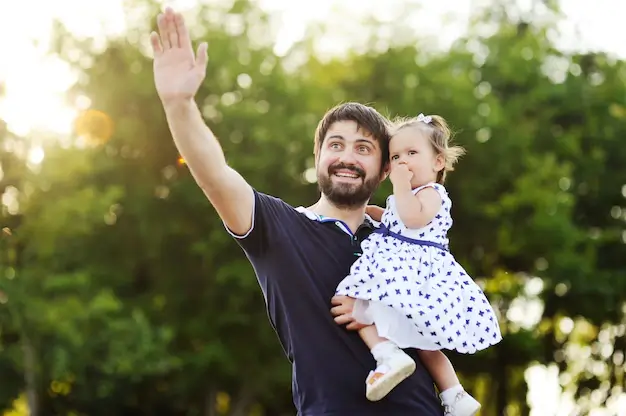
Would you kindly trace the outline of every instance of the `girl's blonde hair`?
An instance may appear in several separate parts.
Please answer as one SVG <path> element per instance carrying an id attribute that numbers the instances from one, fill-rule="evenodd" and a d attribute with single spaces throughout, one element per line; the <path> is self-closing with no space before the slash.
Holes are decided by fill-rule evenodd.
<path id="1" fill-rule="evenodd" d="M 436 154 L 443 156 L 445 162 L 444 167 L 437 175 L 437 183 L 444 184 L 447 172 L 454 171 L 454 166 L 458 161 L 466 152 L 464 148 L 460 146 L 452 145 L 452 133 L 447 123 L 443 117 L 436 115 L 421 117 L 399 118 L 393 121 L 393 126 L 392 137 L 402 129 L 412 127 L 420 129 L 427 134 L 430 141 Z"/>

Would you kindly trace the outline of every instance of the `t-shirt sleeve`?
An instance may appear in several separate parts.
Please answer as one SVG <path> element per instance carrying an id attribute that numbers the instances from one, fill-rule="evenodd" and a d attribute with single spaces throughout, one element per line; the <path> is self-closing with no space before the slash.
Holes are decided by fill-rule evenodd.
<path id="1" fill-rule="evenodd" d="M 256 256 L 262 254 L 267 248 L 285 220 L 290 216 L 296 213 L 290 206 L 280 199 L 259 192 L 254 189 L 254 203 L 251 227 L 249 231 L 241 236 L 234 233 L 224 224 L 227 231 L 248 254 Z"/>

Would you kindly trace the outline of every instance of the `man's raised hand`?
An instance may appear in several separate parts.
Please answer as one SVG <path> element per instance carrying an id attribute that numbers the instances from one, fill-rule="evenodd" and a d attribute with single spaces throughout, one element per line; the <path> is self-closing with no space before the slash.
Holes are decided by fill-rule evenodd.
<path id="1" fill-rule="evenodd" d="M 205 77 L 208 59 L 207 52 L 207 45 L 204 41 L 199 46 L 195 55 L 193 51 L 188 29 L 181 14 L 175 12 L 169 7 L 157 17 L 158 32 L 152 32 L 150 38 L 154 59 L 153 69 L 157 93 L 164 104 L 174 101 L 193 99 Z"/>

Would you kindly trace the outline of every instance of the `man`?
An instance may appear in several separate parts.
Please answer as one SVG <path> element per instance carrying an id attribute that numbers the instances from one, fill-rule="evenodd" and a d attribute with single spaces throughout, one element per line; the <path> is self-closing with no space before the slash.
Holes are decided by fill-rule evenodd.
<path id="1" fill-rule="evenodd" d="M 365 379 L 374 362 L 370 353 L 355 331 L 348 331 L 338 324 L 348 324 L 350 330 L 360 328 L 350 317 L 352 303 L 347 298 L 334 298 L 335 323 L 328 309 L 336 287 L 360 252 L 360 241 L 372 231 L 372 224 L 364 219 L 367 202 L 385 175 L 388 136 L 386 119 L 370 107 L 352 103 L 337 107 L 326 114 L 318 127 L 315 140 L 315 158 L 321 197 L 311 208 L 296 210 L 279 199 L 255 191 L 238 173 L 228 166 L 218 142 L 203 120 L 193 98 L 205 76 L 207 61 L 207 44 L 202 42 L 195 56 L 183 18 L 168 8 L 158 19 L 159 34 L 151 33 L 155 82 L 176 145 L 195 179 L 219 214 L 229 232 L 240 244 L 253 266 L 265 297 L 270 320 L 293 367 L 293 399 L 300 416 L 419 416 L 441 415 L 432 380 L 422 366 L 382 401 L 370 402 L 365 399 Z"/>

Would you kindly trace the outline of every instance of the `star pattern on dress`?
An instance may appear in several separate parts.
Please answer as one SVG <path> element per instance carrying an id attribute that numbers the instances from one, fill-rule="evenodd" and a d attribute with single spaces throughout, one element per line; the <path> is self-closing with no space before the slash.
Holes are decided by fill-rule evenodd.
<path id="1" fill-rule="evenodd" d="M 427 349 L 449 349 L 464 353 L 473 353 L 497 343 L 502 339 L 499 325 L 492 307 L 483 292 L 450 253 L 435 247 L 409 243 L 387 235 L 373 234 L 362 243 L 363 255 L 353 264 L 350 274 L 338 286 L 337 293 L 368 301 L 378 302 L 390 307 L 396 312 L 395 319 L 407 320 L 413 329 L 407 334 L 395 334 L 416 348 Z M 387 197 L 386 208 L 381 221 L 393 232 L 409 238 L 430 241 L 448 247 L 447 234 L 453 223 L 450 212 L 452 203 L 444 187 L 435 183 L 426 185 L 438 190 L 442 198 L 442 207 L 430 223 L 418 230 L 407 229 L 396 212 L 394 195 Z M 425 187 L 416 188 L 415 193 Z M 388 338 L 394 341 L 392 333 Z"/>

